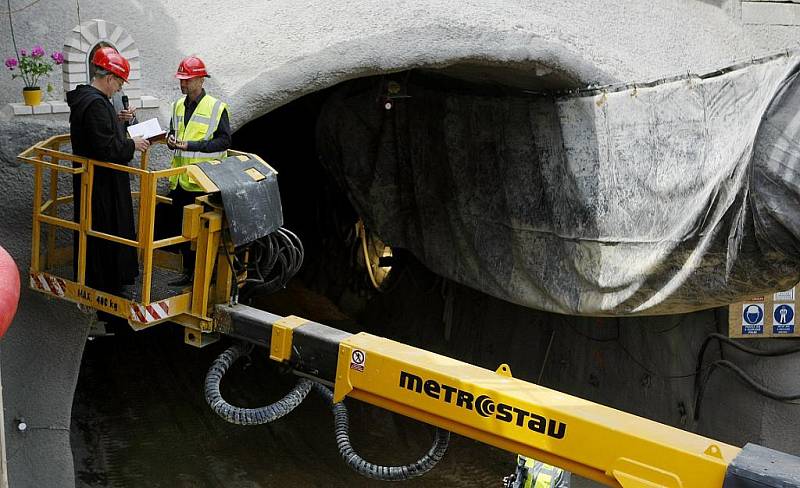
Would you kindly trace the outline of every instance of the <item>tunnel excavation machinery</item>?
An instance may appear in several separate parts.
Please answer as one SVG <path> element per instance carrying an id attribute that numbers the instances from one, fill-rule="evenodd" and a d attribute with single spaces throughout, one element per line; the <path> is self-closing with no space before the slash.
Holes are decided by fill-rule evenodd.
<path id="1" fill-rule="evenodd" d="M 236 303 L 240 288 L 249 282 L 261 287 L 281 287 L 300 267 L 303 245 L 283 225 L 275 171 L 257 155 L 230 150 L 228 159 L 188 167 L 160 170 L 148 169 L 146 151 L 138 168 L 83 158 L 61 150 L 70 143 L 68 134 L 44 140 L 21 153 L 19 159 L 34 166 L 34 199 L 30 287 L 37 291 L 127 320 L 136 331 L 164 322 L 182 325 L 186 342 L 199 348 L 225 335 L 236 342 L 213 363 L 206 377 L 205 397 L 217 415 L 234 424 L 249 425 L 274 421 L 298 406 L 312 389 L 323 396 L 334 412 L 337 444 L 345 462 L 362 475 L 381 480 L 402 480 L 425 474 L 443 457 L 451 432 L 549 463 L 609 486 L 629 488 L 760 487 L 800 487 L 800 458 L 752 444 L 739 448 L 514 378 L 505 363 L 492 371 L 363 332 L 352 334 L 294 316 L 283 317 Z M 353 398 L 437 427 L 433 447 L 416 462 L 403 466 L 378 466 L 361 458 L 349 443 L 347 411 L 342 400 Z M 254 351 L 260 351 L 292 370 L 299 378 L 295 388 L 276 403 L 252 410 L 228 404 L 220 394 L 220 382 L 232 362 Z M 92 180 L 96 168 L 125 172 L 139 181 L 133 196 L 138 203 L 137 239 L 133 240 L 92 230 L 91 215 Z M 115 295 L 86 286 L 87 242 L 87 238 L 104 239 L 138 249 L 142 279 L 132 296 Z M 181 234 L 167 237 L 155 236 L 156 205 L 170 200 L 157 194 L 159 181 L 186 171 L 209 193 L 184 207 Z M 193 286 L 177 293 L 162 295 L 157 286 L 161 274 L 180 269 L 162 249 L 187 241 L 197 248 Z M 82 190 L 79 201 L 57 188 L 61 175 L 79 175 Z M 77 236 L 76 273 L 72 277 L 72 247 L 57 235 L 59 229 Z M 64 217 L 63 210 L 71 204 L 79 210 L 79 221 Z M 259 246 L 240 247 L 236 244 L 261 241 Z M 244 199 L 229 205 L 232 193 Z M 254 223 L 252 205 L 257 205 L 258 217 Z M 48 226 L 44 240 L 41 227 Z"/>

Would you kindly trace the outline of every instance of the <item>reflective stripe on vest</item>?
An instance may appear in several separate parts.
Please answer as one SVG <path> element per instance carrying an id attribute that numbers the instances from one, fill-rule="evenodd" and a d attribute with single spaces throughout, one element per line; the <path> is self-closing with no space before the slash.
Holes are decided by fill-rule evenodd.
<path id="1" fill-rule="evenodd" d="M 553 478 L 558 472 L 558 468 L 542 463 L 540 466 L 540 469 L 536 476 L 536 480 L 534 488 L 550 488 L 552 484 Z"/>
<path id="2" fill-rule="evenodd" d="M 198 104 L 188 122 L 185 125 L 185 96 L 172 104 L 172 126 L 175 131 L 175 137 L 180 141 L 210 141 L 218 127 L 223 111 L 228 108 L 227 104 L 206 94 Z M 171 163 L 173 168 L 182 167 L 187 165 L 215 159 L 220 160 L 227 157 L 227 151 L 210 153 L 176 150 Z M 187 173 L 170 177 L 170 189 L 175 189 L 179 183 L 184 190 L 191 191 L 202 191 L 202 188 L 191 181 Z"/>
<path id="3" fill-rule="evenodd" d="M 550 488 L 552 481 L 552 474 L 545 474 L 540 472 L 536 479 L 535 483 L 534 488 Z"/>
<path id="4" fill-rule="evenodd" d="M 551 488 L 553 484 L 554 479 L 561 475 L 564 471 L 559 468 L 546 464 L 524 456 L 518 455 L 517 463 L 520 468 L 517 475 L 522 475 L 523 479 L 522 488 Z"/>

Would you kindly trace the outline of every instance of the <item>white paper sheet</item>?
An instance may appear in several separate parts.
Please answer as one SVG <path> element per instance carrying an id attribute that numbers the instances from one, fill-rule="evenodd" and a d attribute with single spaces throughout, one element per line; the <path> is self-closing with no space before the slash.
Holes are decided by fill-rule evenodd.
<path id="1" fill-rule="evenodd" d="M 128 132 L 131 137 L 141 137 L 148 139 L 165 134 L 165 131 L 161 128 L 157 118 L 152 118 L 143 122 L 128 127 Z"/>

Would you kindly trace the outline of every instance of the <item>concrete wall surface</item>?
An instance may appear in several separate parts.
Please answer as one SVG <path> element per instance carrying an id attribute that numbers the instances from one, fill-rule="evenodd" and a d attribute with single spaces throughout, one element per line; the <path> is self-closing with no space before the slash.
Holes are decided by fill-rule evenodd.
<path id="1" fill-rule="evenodd" d="M 160 118 L 167 122 L 168 102 L 180 94 L 173 75 L 181 57 L 195 53 L 205 60 L 213 77 L 206 84 L 208 92 L 230 102 L 234 129 L 301 96 L 354 78 L 416 67 L 441 67 L 461 62 L 492 65 L 506 64 L 526 71 L 537 65 L 566 73 L 582 83 L 647 80 L 686 71 L 700 72 L 794 46 L 797 28 L 741 24 L 739 4 L 734 1 L 561 0 L 542 2 L 515 0 L 420 0 L 340 2 L 319 0 L 255 2 L 197 0 L 192 3 L 144 0 L 134 2 L 80 1 L 80 13 L 74 1 L 58 0 L 38 3 L 27 0 L 10 1 L 17 47 L 29 49 L 39 43 L 49 52 L 60 48 L 67 33 L 81 21 L 98 18 L 123 26 L 137 41 L 142 65 L 142 90 L 161 100 Z M 72 399 L 89 320 L 72 306 L 23 290 L 19 312 L 1 346 L 9 476 L 13 487 L 65 487 L 75 485 L 68 433 Z M 27 146 L 50 135 L 69 131 L 65 117 L 15 116 L 5 104 L 21 101 L 21 82 L 0 69 L 0 197 L 0 244 L 16 258 L 26 284 L 31 226 L 32 170 L 16 162 L 16 155 Z M 597 359 L 595 346 L 585 345 L 572 351 L 567 342 L 559 354 L 561 364 L 578 364 L 554 377 L 552 386 L 574 387 L 579 393 L 645 414 L 656 404 L 659 419 L 681 425 L 681 414 L 665 403 L 685 394 L 690 385 L 671 395 L 627 395 L 622 391 L 638 391 L 645 380 L 623 356 L 617 373 L 617 362 L 598 379 L 585 370 Z M 778 421 L 791 417 L 795 433 L 799 422 L 786 405 L 769 403 L 739 388 L 733 389 L 713 383 L 706 399 L 709 405 L 746 405 L 748 414 L 731 423 L 718 416 L 701 430 L 728 438 L 743 437 L 800 454 L 800 438 L 788 438 Z M 664 371 L 676 371 L 690 364 L 686 337 L 674 336 L 675 341 L 647 342 L 633 326 L 619 331 L 642 349 Z M 800 373 L 798 362 L 785 360 L 779 373 L 764 374 L 764 380 L 789 389 Z M 14 54 L 6 4 L 0 5 L 0 57 Z M 485 312 L 526 325 L 526 313 L 517 309 L 511 313 L 494 301 Z M 697 332 L 711 330 L 707 313 L 686 318 Z M 62 98 L 59 71 L 50 76 L 56 88 L 53 98 Z M 21 417 L 30 427 L 23 433 L 16 429 Z M 652 319 L 630 319 L 625 324 L 644 324 Z M 607 389 L 603 378 L 617 378 Z M 698 346 L 695 336 L 688 343 Z"/>

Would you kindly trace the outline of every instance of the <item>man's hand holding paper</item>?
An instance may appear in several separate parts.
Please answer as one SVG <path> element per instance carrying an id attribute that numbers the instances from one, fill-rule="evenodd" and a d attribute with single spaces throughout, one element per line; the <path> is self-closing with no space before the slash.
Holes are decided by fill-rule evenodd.
<path id="1" fill-rule="evenodd" d="M 140 137 L 152 142 L 163 139 L 166 135 L 166 132 L 161 128 L 157 118 L 152 118 L 143 122 L 128 127 L 127 129 L 130 136 L 132 138 Z"/>

